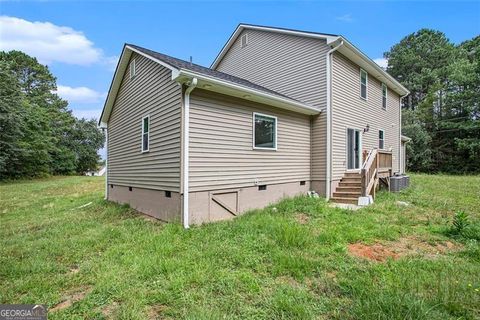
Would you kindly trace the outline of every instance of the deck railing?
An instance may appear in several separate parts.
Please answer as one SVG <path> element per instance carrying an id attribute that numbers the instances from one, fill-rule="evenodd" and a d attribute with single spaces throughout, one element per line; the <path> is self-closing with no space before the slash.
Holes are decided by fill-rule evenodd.
<path id="1" fill-rule="evenodd" d="M 365 159 L 360 172 L 361 176 L 361 192 L 362 196 L 367 196 L 372 193 L 373 197 L 375 197 L 375 190 L 378 183 L 379 173 L 384 172 L 389 172 L 388 176 L 392 175 L 391 174 L 392 166 L 392 153 L 390 152 L 376 149 L 372 149 L 369 151 L 364 153 L 364 157 Z"/>

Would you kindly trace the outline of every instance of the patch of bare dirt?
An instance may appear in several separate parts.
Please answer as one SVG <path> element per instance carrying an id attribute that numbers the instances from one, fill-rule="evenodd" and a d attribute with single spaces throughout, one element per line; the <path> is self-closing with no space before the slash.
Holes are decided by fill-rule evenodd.
<path id="1" fill-rule="evenodd" d="M 367 245 L 360 243 L 356 243 L 348 245 L 348 250 L 351 255 L 358 257 L 381 262 L 386 260 L 389 258 L 397 259 L 400 256 L 383 245 L 378 243 L 371 245 Z"/>
<path id="2" fill-rule="evenodd" d="M 114 303 L 105 306 L 101 311 L 103 316 L 108 319 L 112 319 L 115 318 L 114 315 L 119 305 L 118 306 L 118 302 L 112 302 Z"/>
<path id="3" fill-rule="evenodd" d="M 162 319 L 162 315 L 161 315 L 166 308 L 167 308 L 165 305 L 159 304 L 157 305 L 150 306 L 150 307 L 147 312 L 148 319 Z"/>
<path id="4" fill-rule="evenodd" d="M 394 241 L 380 243 L 376 243 L 372 245 L 368 245 L 361 243 L 350 244 L 347 249 L 351 255 L 369 260 L 381 262 L 385 261 L 390 258 L 393 259 L 397 259 L 403 256 L 414 255 L 420 255 L 429 258 L 434 258 L 441 255 L 461 249 L 461 245 L 448 241 L 439 241 L 432 243 L 426 241 L 415 237 L 407 237 Z"/>
<path id="5" fill-rule="evenodd" d="M 310 217 L 307 215 L 303 213 L 297 213 L 295 216 L 296 221 L 300 224 L 308 224 L 309 220 L 310 222 Z"/>
<path id="6" fill-rule="evenodd" d="M 65 309 L 71 306 L 72 304 L 81 300 L 90 292 L 91 292 L 91 288 L 89 287 L 82 287 L 78 289 L 77 289 L 66 295 L 64 297 L 63 301 L 57 304 L 51 308 L 50 307 L 49 312 L 54 312 Z"/>

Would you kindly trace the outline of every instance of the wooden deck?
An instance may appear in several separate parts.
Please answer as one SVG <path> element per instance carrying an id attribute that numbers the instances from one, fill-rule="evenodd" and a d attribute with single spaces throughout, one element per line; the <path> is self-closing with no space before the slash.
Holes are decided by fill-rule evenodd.
<path id="1" fill-rule="evenodd" d="M 331 199 L 334 202 L 341 203 L 358 204 L 359 197 L 365 197 L 371 195 L 375 198 L 376 191 L 381 183 L 384 183 L 389 189 L 390 183 L 390 178 L 392 175 L 393 160 L 392 152 L 384 151 L 384 150 L 373 149 L 363 151 L 363 157 L 364 161 L 362 167 L 359 172 L 347 172 L 345 173 Z"/>

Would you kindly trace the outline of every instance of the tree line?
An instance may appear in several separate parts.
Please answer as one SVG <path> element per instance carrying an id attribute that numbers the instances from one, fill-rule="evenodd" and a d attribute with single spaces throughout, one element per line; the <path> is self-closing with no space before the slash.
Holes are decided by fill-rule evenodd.
<path id="1" fill-rule="evenodd" d="M 411 171 L 457 173 L 480 173 L 480 35 L 455 46 L 441 31 L 422 29 L 405 37 L 384 54 L 388 61 L 387 71 L 412 92 L 403 100 L 402 119 L 403 134 L 413 139 L 407 146 L 407 168 Z"/>
<path id="2" fill-rule="evenodd" d="M 55 92 L 56 88 L 56 79 L 49 70 L 47 66 L 42 65 L 34 58 L 20 51 L 0 52 L 0 180 L 55 175 L 83 174 L 87 171 L 97 169 L 100 159 L 97 151 L 104 146 L 104 134 L 97 128 L 96 120 L 76 119 L 68 108 L 68 102 L 62 99 Z"/>

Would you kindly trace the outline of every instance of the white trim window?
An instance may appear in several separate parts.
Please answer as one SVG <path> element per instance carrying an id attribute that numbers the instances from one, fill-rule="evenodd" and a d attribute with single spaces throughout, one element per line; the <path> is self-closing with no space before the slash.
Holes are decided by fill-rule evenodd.
<path id="1" fill-rule="evenodd" d="M 368 74 L 365 70 L 361 69 L 360 70 L 360 95 L 363 99 L 367 100 L 367 96 L 368 78 Z"/>
<path id="2" fill-rule="evenodd" d="M 130 79 L 134 79 L 136 75 L 136 59 L 132 59 L 129 66 L 129 71 Z"/>
<path id="3" fill-rule="evenodd" d="M 148 116 L 146 116 L 142 118 L 142 152 L 148 152 L 149 150 L 149 143 L 150 123 L 150 117 Z"/>
<path id="4" fill-rule="evenodd" d="M 388 90 L 386 85 L 382 83 L 382 107 L 385 111 L 387 108 L 387 92 Z"/>
<path id="5" fill-rule="evenodd" d="M 259 113 L 253 113 L 253 149 L 277 150 L 277 117 L 263 114 Z"/>
<path id="6" fill-rule="evenodd" d="M 379 150 L 380 149 L 384 149 L 385 141 L 385 135 L 384 130 L 379 130 L 378 143 Z"/>

